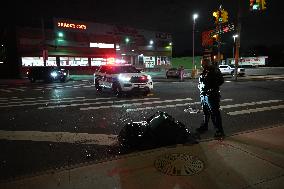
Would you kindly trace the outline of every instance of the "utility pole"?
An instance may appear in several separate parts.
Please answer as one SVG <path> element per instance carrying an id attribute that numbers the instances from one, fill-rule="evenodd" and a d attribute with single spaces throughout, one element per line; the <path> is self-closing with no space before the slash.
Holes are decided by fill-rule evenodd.
<path id="1" fill-rule="evenodd" d="M 237 35 L 238 35 L 235 46 L 235 65 L 234 76 L 234 80 L 237 81 L 238 77 L 238 72 L 239 56 L 240 43 L 241 35 L 241 17 L 242 13 L 241 6 L 241 0 L 238 0 L 238 7 L 237 24 Z"/>
<path id="2" fill-rule="evenodd" d="M 45 32 L 44 27 L 45 29 L 44 22 L 43 18 L 41 18 L 41 22 L 42 36 L 42 53 L 44 64 L 44 66 L 46 66 L 47 54 L 47 52 L 45 42 Z"/>
<path id="3" fill-rule="evenodd" d="M 219 34 L 217 39 L 217 43 L 218 53 L 217 55 L 218 65 L 222 64 L 221 63 L 221 52 L 220 54 L 221 46 L 221 28 L 222 20 L 218 20 L 217 25 L 217 30 Z M 222 18 L 221 14 L 222 12 L 221 13 L 222 9 L 222 5 L 220 5 L 219 8 L 219 18 Z"/>

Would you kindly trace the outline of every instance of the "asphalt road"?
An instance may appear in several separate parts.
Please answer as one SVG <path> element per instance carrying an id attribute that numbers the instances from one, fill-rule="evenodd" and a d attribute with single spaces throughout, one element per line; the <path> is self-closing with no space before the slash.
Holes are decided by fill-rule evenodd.
<path id="1" fill-rule="evenodd" d="M 31 175 L 53 170 L 75 166 L 80 166 L 81 163 L 103 161 L 121 154 L 116 145 L 116 137 L 122 128 L 127 122 L 144 120 L 158 110 L 167 112 L 176 119 L 186 124 L 190 131 L 194 131 L 199 126 L 202 119 L 202 113 L 194 113 L 185 112 L 184 109 L 190 107 L 194 110 L 200 110 L 199 95 L 197 87 L 197 80 L 189 80 L 185 82 L 155 82 L 153 93 L 146 97 L 140 96 L 129 96 L 117 99 L 108 91 L 97 93 L 91 81 L 70 81 L 66 83 L 54 83 L 48 84 L 40 83 L 30 84 L 0 85 L 0 150 L 0 180 L 11 179 L 21 176 Z M 221 86 L 222 100 L 221 104 L 224 130 L 227 135 L 232 135 L 239 132 L 284 124 L 284 80 L 263 80 L 259 81 L 243 80 L 235 82 L 228 80 Z M 208 133 L 201 136 L 203 140 L 210 139 L 215 134 L 211 123 Z"/>

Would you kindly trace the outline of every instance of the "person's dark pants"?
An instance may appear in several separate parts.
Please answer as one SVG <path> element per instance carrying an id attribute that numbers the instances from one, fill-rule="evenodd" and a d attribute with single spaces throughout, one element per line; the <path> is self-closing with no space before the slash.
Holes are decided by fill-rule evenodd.
<path id="1" fill-rule="evenodd" d="M 201 103 L 203 110 L 204 115 L 202 127 L 207 128 L 208 128 L 208 125 L 210 117 L 211 115 L 211 119 L 216 130 L 216 132 L 220 132 L 223 133 L 222 120 L 220 110 L 219 111 L 220 105 L 220 95 L 216 95 L 214 96 L 201 96 Z"/>

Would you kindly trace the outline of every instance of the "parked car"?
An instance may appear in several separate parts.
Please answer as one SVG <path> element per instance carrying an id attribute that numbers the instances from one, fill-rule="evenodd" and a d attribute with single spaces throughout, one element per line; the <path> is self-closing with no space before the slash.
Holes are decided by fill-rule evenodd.
<path id="1" fill-rule="evenodd" d="M 94 73 L 94 83 L 97 91 L 102 91 L 102 89 L 109 89 L 114 92 L 114 94 L 118 97 L 122 96 L 123 93 L 142 93 L 146 96 L 153 88 L 153 82 L 151 76 L 144 73 L 137 69 L 132 65 L 128 64 L 113 64 L 109 65 L 104 65 L 99 68 L 99 70 Z"/>
<path id="2" fill-rule="evenodd" d="M 181 70 L 177 68 L 169 68 L 171 69 L 167 70 L 166 74 L 166 78 L 180 78 L 180 76 Z M 184 72 L 183 78 L 187 78 L 191 76 L 190 75 L 186 70 L 184 70 L 183 74 Z"/>
<path id="3" fill-rule="evenodd" d="M 219 65 L 219 68 L 222 74 L 225 75 L 234 75 L 235 66 L 233 65 Z M 245 74 L 245 69 L 243 68 L 238 68 L 238 71 L 237 72 L 239 76 L 244 76 Z"/>
<path id="4" fill-rule="evenodd" d="M 69 75 L 69 71 L 58 67 L 32 67 L 27 71 L 27 75 L 28 79 L 32 82 L 34 82 L 38 80 L 42 80 L 46 82 L 50 82 L 57 81 L 64 82 L 68 79 Z"/>

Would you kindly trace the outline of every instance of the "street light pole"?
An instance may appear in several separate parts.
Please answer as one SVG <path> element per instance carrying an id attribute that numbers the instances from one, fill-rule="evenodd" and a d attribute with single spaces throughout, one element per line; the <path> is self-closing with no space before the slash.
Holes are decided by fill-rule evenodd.
<path id="1" fill-rule="evenodd" d="M 233 60 L 235 57 L 234 53 L 235 45 L 235 38 L 239 37 L 238 36 L 237 34 L 235 35 L 233 35 L 234 44 L 233 45 Z"/>
<path id="2" fill-rule="evenodd" d="M 195 51 L 194 53 L 195 49 L 195 35 L 194 37 L 195 31 L 195 21 L 198 17 L 198 14 L 193 14 L 193 31 L 192 35 L 193 41 L 192 43 L 193 47 L 193 51 L 192 66 L 193 74 L 192 74 L 195 78 L 195 57 L 194 55 Z"/>

